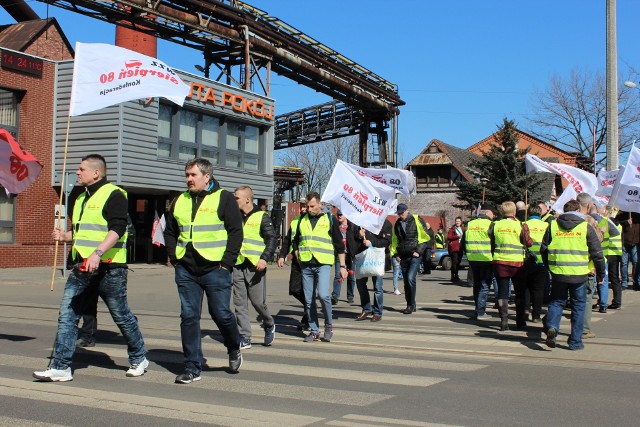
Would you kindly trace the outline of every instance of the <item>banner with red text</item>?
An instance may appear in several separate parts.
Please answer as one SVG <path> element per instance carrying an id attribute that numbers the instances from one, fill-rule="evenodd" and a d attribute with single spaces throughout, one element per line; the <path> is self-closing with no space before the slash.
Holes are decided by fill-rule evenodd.
<path id="1" fill-rule="evenodd" d="M 628 185 L 622 184 L 618 178 L 624 175 L 625 167 L 621 165 L 619 170 L 609 171 L 602 170 L 598 175 L 599 187 L 598 191 L 596 195 L 601 204 L 617 208 L 622 211 L 631 212 L 640 212 L 640 181 L 636 182 L 636 185 Z"/>
<path id="2" fill-rule="evenodd" d="M 416 194 L 416 185 L 415 178 L 412 172 L 407 170 L 390 167 L 382 168 L 365 168 L 355 165 L 346 163 L 348 166 L 364 174 L 377 181 L 387 185 L 395 189 L 407 197 L 410 197 Z"/>
<path id="3" fill-rule="evenodd" d="M 350 164 L 338 160 L 321 199 L 322 201 L 333 205 L 340 209 L 348 220 L 376 234 L 380 232 L 387 215 L 395 213 L 397 202 L 395 198 L 396 190 L 369 177 L 365 174 L 352 168 Z"/>
<path id="4" fill-rule="evenodd" d="M 153 97 L 163 97 L 181 106 L 189 93 L 190 87 L 181 80 L 172 68 L 157 59 L 120 47 L 107 44 L 93 43 L 76 43 L 76 52 L 74 65 L 69 116 L 76 116 L 123 102 L 137 99 Z"/>
<path id="5" fill-rule="evenodd" d="M 19 144 L 8 131 L 4 129 L 0 129 L 0 183 L 5 189 L 7 193 L 18 194 L 25 190 L 37 179 L 43 168 L 42 163 L 31 154 L 21 148 Z"/>
<path id="6" fill-rule="evenodd" d="M 559 163 L 552 163 L 546 162 L 531 154 L 526 154 L 525 159 L 526 173 L 537 172 L 543 172 L 556 174 L 561 176 L 567 180 L 569 185 L 557 200 L 552 207 L 556 212 L 563 213 L 563 205 L 570 200 L 575 199 L 578 194 L 583 192 L 588 194 L 594 196 L 598 188 L 598 183 L 595 175 L 578 168 Z"/>

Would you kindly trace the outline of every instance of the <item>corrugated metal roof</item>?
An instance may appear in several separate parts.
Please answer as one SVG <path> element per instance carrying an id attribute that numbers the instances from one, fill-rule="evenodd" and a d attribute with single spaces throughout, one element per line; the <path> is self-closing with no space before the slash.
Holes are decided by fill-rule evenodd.
<path id="1" fill-rule="evenodd" d="M 26 21 L 0 27 L 0 46 L 9 49 L 17 51 L 24 51 L 50 23 L 53 18 L 49 18 L 49 19 Z"/>

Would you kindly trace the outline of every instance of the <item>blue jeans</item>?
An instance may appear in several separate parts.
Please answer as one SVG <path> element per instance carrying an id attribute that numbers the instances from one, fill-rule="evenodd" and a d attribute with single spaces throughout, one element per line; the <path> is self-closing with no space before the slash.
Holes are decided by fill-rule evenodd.
<path id="1" fill-rule="evenodd" d="M 335 267 L 335 271 L 332 296 L 339 299 L 341 292 L 341 287 L 343 280 L 340 275 L 340 263 L 337 259 L 334 266 Z M 347 279 L 347 300 L 353 300 L 354 296 L 354 291 L 356 283 L 355 276 L 353 273 L 349 273 Z M 353 263 L 351 257 L 346 254 L 345 259 L 348 272 L 351 271 Z"/>
<path id="2" fill-rule="evenodd" d="M 607 308 L 608 304 L 609 284 L 608 268 L 608 264 L 605 262 L 605 275 L 603 283 L 597 285 L 598 297 L 599 295 L 598 301 L 598 305 L 601 307 Z"/>
<path id="3" fill-rule="evenodd" d="M 317 291 L 321 304 L 325 321 L 325 325 L 332 325 L 332 307 L 329 289 L 331 272 L 331 265 L 310 265 L 306 263 L 302 263 L 302 275 L 305 300 L 305 312 L 307 314 L 310 330 L 318 334 L 319 330 L 316 298 L 315 296 Z"/>
<path id="4" fill-rule="evenodd" d="M 78 336 L 78 323 L 81 316 L 86 309 L 87 303 L 91 304 L 96 300 L 89 301 L 91 294 L 95 295 L 94 287 L 98 287 L 98 293 L 106 305 L 114 321 L 119 328 L 128 345 L 128 358 L 131 365 L 141 362 L 145 357 L 146 352 L 142 335 L 139 328 L 137 320 L 128 307 L 127 298 L 127 269 L 122 267 L 110 269 L 103 267 L 93 273 L 78 272 L 77 265 L 71 271 L 66 284 L 60 306 L 57 337 L 54 348 L 54 358 L 50 367 L 54 369 L 65 369 L 71 366 Z"/>
<path id="5" fill-rule="evenodd" d="M 393 273 L 393 285 L 394 291 L 398 289 L 398 279 L 402 279 L 403 278 L 402 271 L 400 266 L 400 262 L 394 257 L 392 257 Z"/>
<path id="6" fill-rule="evenodd" d="M 384 293 L 383 288 L 383 277 L 379 276 L 373 276 L 372 280 L 374 287 L 374 296 L 373 311 L 372 309 L 370 295 L 367 287 L 368 279 L 367 277 L 356 280 L 357 287 L 360 297 L 362 310 L 363 312 L 372 313 L 376 316 L 382 316 L 383 310 L 383 297 Z"/>
<path id="7" fill-rule="evenodd" d="M 230 309 L 230 304 L 232 289 L 232 274 L 224 268 L 218 268 L 208 273 L 198 276 L 192 274 L 185 267 L 178 263 L 175 268 L 175 279 L 181 304 L 181 335 L 185 366 L 185 370 L 197 374 L 201 372 L 203 364 L 203 357 L 201 341 L 201 328 L 200 323 L 202 310 L 203 296 L 206 292 L 209 313 L 219 330 L 228 353 L 239 349 L 240 338 L 235 316 Z"/>
<path id="8" fill-rule="evenodd" d="M 586 291 L 587 285 L 586 281 L 580 284 L 569 284 L 552 280 L 550 303 L 549 302 L 546 324 L 547 329 L 552 328 L 559 332 L 560 321 L 562 316 L 562 311 L 569 295 L 571 299 L 572 310 L 571 313 L 571 333 L 568 342 L 569 348 L 573 349 L 581 347 L 582 343 L 582 336 L 584 324 L 584 318 L 587 292 Z"/>
<path id="9" fill-rule="evenodd" d="M 416 277 L 422 260 L 420 256 L 400 260 L 400 264 L 403 276 L 404 282 L 405 299 L 408 307 L 416 307 Z"/>
<path id="10" fill-rule="evenodd" d="M 475 312 L 476 316 L 484 316 L 486 309 L 486 304 L 489 292 L 489 286 L 493 279 L 493 274 L 492 267 L 490 262 L 485 262 L 471 261 L 469 262 L 473 278 L 473 293 L 475 305 Z"/>
<path id="11" fill-rule="evenodd" d="M 639 273 L 637 267 L 637 263 L 638 259 L 637 254 L 637 245 L 631 245 L 623 244 L 623 250 L 621 262 L 621 279 L 622 287 L 625 288 L 628 286 L 629 279 L 628 274 L 628 265 L 630 261 L 632 265 L 632 280 L 634 285 L 638 285 L 638 277 Z"/>

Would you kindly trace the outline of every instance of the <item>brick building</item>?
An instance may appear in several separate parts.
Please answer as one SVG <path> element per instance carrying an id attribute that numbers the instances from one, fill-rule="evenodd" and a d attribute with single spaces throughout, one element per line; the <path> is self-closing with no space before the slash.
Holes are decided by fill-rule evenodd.
<path id="1" fill-rule="evenodd" d="M 151 244 L 151 232 L 155 213 L 162 214 L 174 197 L 186 189 L 184 181 L 184 166 L 187 160 L 196 157 L 205 157 L 214 164 L 214 176 L 226 190 L 232 190 L 241 185 L 251 185 L 257 200 L 270 201 L 273 196 L 273 177 L 274 101 L 260 95 L 175 69 L 180 78 L 192 88 L 181 108 L 160 98 L 125 102 L 71 118 L 69 114 L 74 52 L 55 19 L 36 19 L 0 27 L 0 46 L 2 57 L 0 72 L 0 126 L 10 131 L 22 145 L 44 164 L 44 169 L 34 184 L 21 194 L 8 198 L 0 187 L 0 268 L 24 266 L 49 266 L 53 264 L 54 248 L 51 238 L 64 170 L 66 187 L 75 182 L 75 171 L 82 157 L 90 152 L 105 156 L 108 167 L 107 179 L 126 190 L 135 238 L 130 238 L 129 262 L 166 262 L 165 250 Z M 67 216 L 71 218 L 73 202 L 82 189 L 77 187 L 61 200 L 68 205 Z M 64 261 L 65 255 L 59 248 L 57 260 L 60 266 Z M 260 104 L 260 109 L 243 108 L 248 105 Z M 137 46 L 138 40 L 128 40 Z M 64 163 L 65 146 L 68 154 Z"/>
<path id="2" fill-rule="evenodd" d="M 431 140 L 422 152 L 407 164 L 406 168 L 414 173 L 418 193 L 409 200 L 399 197 L 399 201 L 408 203 L 410 210 L 421 215 L 441 217 L 445 228 L 453 223 L 455 217 L 460 216 L 465 220 L 470 218 L 471 212 L 454 206 L 460 203 L 457 197 L 458 182 L 462 181 L 471 182 L 473 177 L 469 170 L 469 166 L 472 161 L 481 159 L 482 154 L 491 146 L 497 143 L 493 134 L 468 148 L 464 149 L 452 146 L 436 139 Z M 518 138 L 518 149 L 530 148 L 529 152 L 548 162 L 560 163 L 576 166 L 576 154 L 559 149 L 524 132 L 517 130 Z M 545 180 L 541 188 L 537 194 L 532 195 L 532 199 L 553 200 L 567 184 L 558 175 L 542 174 Z"/>
<path id="3" fill-rule="evenodd" d="M 54 207 L 58 202 L 58 194 L 50 183 L 52 154 L 51 145 L 54 129 L 56 61 L 72 59 L 73 50 L 55 19 L 22 22 L 14 25 L 0 27 L 1 66 L 0 71 L 0 127 L 7 129 L 22 146 L 42 162 L 45 166 L 39 178 L 22 194 L 9 198 L 0 186 L 0 267 L 12 267 L 42 265 L 51 265 L 53 260 L 53 247 L 51 243 L 51 233 L 54 216 Z"/>

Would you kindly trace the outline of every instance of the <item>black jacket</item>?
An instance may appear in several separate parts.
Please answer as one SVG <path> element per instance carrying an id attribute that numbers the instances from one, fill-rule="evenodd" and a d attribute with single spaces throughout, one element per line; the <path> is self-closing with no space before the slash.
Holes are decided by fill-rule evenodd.
<path id="1" fill-rule="evenodd" d="M 260 227 L 260 235 L 263 239 L 266 246 L 260 258 L 268 262 L 268 261 L 272 260 L 278 243 L 277 235 L 271 219 L 268 214 L 263 214 Z M 245 224 L 249 217 L 254 213 L 262 210 L 256 205 L 254 205 L 253 210 L 246 214 L 242 213 L 243 224 Z M 249 260 L 245 260 L 245 263 L 251 264 Z"/>
<path id="2" fill-rule="evenodd" d="M 207 273 L 222 266 L 231 271 L 236 262 L 243 240 L 243 227 L 242 216 L 235 199 L 234 194 L 220 188 L 219 183 L 212 178 L 212 185 L 207 190 L 203 190 L 192 198 L 192 219 L 193 219 L 203 199 L 216 191 L 221 191 L 220 202 L 217 212 L 219 218 L 224 222 L 224 226 L 227 233 L 227 245 L 221 261 L 214 263 L 200 256 L 190 242 L 186 248 L 186 254 L 178 261 L 193 274 L 199 276 Z M 174 215 L 174 204 L 171 208 L 164 233 L 166 249 L 170 261 L 174 266 L 177 262 L 175 252 L 178 237 L 180 233 L 178 225 Z"/>
<path id="3" fill-rule="evenodd" d="M 586 241 L 589 253 L 589 256 L 595 267 L 598 283 L 603 280 L 605 272 L 605 262 L 600 241 L 596 232 L 592 226 L 588 226 Z M 581 223 L 585 222 L 585 219 L 574 212 L 569 212 L 561 215 L 556 220 L 558 225 L 565 230 L 571 230 Z M 588 275 L 555 275 L 551 273 L 554 281 L 572 284 L 579 284 L 584 282 L 588 279 Z M 541 253 L 545 266 L 549 267 L 548 258 L 548 245 L 552 242 L 551 227 L 549 227 L 544 235 L 541 247 Z"/>
<path id="4" fill-rule="evenodd" d="M 403 228 L 399 219 L 395 222 L 393 228 L 397 238 L 398 243 L 395 252 L 392 256 L 398 256 L 402 259 L 413 258 L 413 252 L 417 252 L 421 256 L 425 252 L 426 248 L 432 244 L 432 242 L 428 241 L 424 243 L 418 244 L 418 233 L 416 221 L 413 215 L 408 215 L 406 222 L 406 227 Z M 426 225 L 424 221 L 421 217 L 418 217 L 422 227 L 426 231 Z"/>
<path id="5" fill-rule="evenodd" d="M 385 219 L 382 229 L 378 234 L 374 234 L 366 229 L 365 234 L 365 239 L 370 241 L 373 247 L 382 248 L 386 248 L 390 245 L 392 238 L 392 225 L 389 221 Z M 364 239 L 361 238 L 360 233 L 361 227 L 351 223 L 347 231 L 347 244 L 352 255 L 365 251 L 368 247 L 364 245 Z"/>

